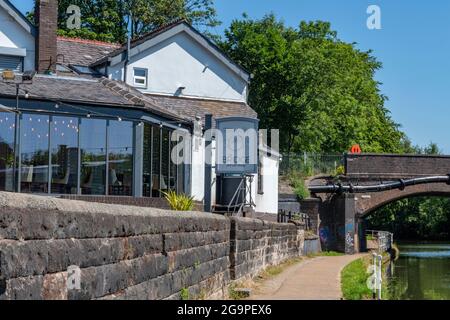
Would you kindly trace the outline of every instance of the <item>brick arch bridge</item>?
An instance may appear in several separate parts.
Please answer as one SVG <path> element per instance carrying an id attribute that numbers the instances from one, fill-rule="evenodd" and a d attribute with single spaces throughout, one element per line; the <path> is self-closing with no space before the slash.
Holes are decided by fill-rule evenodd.
<path id="1" fill-rule="evenodd" d="M 356 207 L 356 211 L 358 216 L 363 218 L 380 208 L 395 201 L 407 198 L 425 196 L 435 196 L 450 197 L 450 186 L 445 183 L 431 183 L 429 184 L 418 185 L 407 187 L 404 191 L 398 189 L 363 195 L 357 196 Z"/>
<path id="2" fill-rule="evenodd" d="M 352 254 L 359 251 L 365 239 L 365 231 L 362 223 L 365 217 L 377 209 L 394 201 L 410 197 L 427 196 L 450 196 L 450 156 L 403 155 L 377 154 L 349 154 L 344 157 L 345 167 L 345 175 L 339 178 L 339 183 L 332 177 L 316 178 L 309 182 L 309 188 L 314 198 L 303 202 L 302 209 L 311 215 L 313 221 L 316 221 L 317 231 L 321 237 L 323 249 L 328 250 L 335 250 Z"/>

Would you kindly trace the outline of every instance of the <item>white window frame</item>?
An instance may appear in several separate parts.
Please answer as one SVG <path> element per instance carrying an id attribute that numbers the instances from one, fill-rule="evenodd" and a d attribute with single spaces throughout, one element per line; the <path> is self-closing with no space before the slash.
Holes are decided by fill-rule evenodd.
<path id="1" fill-rule="evenodd" d="M 148 84 L 148 69 L 144 68 L 133 68 L 133 84 L 135 87 L 142 88 L 147 88 Z M 145 77 L 140 76 L 136 76 L 136 70 L 141 70 L 145 72 Z M 136 80 L 144 80 L 144 84 L 136 82 Z"/>

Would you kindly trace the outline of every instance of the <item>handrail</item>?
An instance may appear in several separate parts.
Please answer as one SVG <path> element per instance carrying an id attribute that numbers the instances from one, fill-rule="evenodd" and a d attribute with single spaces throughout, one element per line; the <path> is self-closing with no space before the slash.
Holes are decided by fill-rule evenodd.
<path id="1" fill-rule="evenodd" d="M 408 186 L 424 184 L 433 183 L 446 183 L 450 185 L 450 174 L 446 176 L 420 177 L 422 178 L 405 179 L 407 180 L 400 179 L 399 181 L 374 185 L 360 186 L 355 186 L 351 184 L 347 185 L 342 185 L 341 183 L 322 186 L 311 186 L 308 188 L 311 193 L 356 193 L 379 192 L 386 191 L 396 189 L 404 190 Z"/>
<path id="2" fill-rule="evenodd" d="M 238 198 L 239 197 L 237 197 L 242 188 L 242 184 L 243 184 L 245 180 L 243 179 L 242 179 L 232 198 L 227 208 L 229 213 L 233 202 L 237 202 Z M 237 203 L 234 204 L 237 205 Z M 234 209 L 233 212 L 234 214 Z"/>

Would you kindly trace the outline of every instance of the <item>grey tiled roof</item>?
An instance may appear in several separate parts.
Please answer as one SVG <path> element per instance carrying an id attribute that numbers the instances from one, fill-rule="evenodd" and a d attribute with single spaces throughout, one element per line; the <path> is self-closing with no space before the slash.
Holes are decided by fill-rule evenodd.
<path id="1" fill-rule="evenodd" d="M 147 98 L 154 103 L 166 108 L 170 108 L 174 111 L 183 116 L 192 119 L 199 117 L 203 119 L 206 114 L 212 114 L 214 118 L 229 117 L 244 117 L 257 118 L 257 114 L 247 103 L 241 102 L 234 102 L 214 100 L 201 99 L 155 95 L 146 94 Z"/>
<path id="2" fill-rule="evenodd" d="M 69 65 L 70 64 L 75 65 L 88 66 L 101 59 L 120 47 L 120 45 L 111 43 L 72 38 L 58 37 L 57 42 L 58 63 L 65 65 Z"/>
<path id="3" fill-rule="evenodd" d="M 119 81 L 111 80 L 106 78 L 102 78 L 101 83 L 106 87 L 122 96 L 132 103 L 142 105 L 146 109 L 154 113 L 164 116 L 169 116 L 180 120 L 187 119 L 183 115 L 178 112 L 178 110 L 170 105 L 163 104 L 156 100 L 151 99 L 136 89 L 129 85 Z"/>
<path id="4" fill-rule="evenodd" d="M 20 95 L 24 96 L 26 90 L 30 98 L 47 100 L 68 101 L 84 103 L 88 103 L 125 106 L 138 105 L 133 103 L 118 93 L 116 93 L 106 87 L 98 80 L 91 80 L 73 77 L 69 78 L 58 77 L 52 76 L 36 75 L 33 80 L 32 84 L 20 84 Z M 15 85 L 12 83 L 6 83 L 0 80 L 0 96 L 15 96 Z"/>
<path id="5" fill-rule="evenodd" d="M 167 118 L 188 123 L 198 117 L 204 119 L 205 114 L 212 114 L 215 118 L 237 116 L 257 118 L 257 113 L 245 103 L 198 99 L 156 95 L 146 95 L 125 83 L 105 78 L 97 79 L 85 79 L 77 77 L 61 77 L 41 75 L 35 75 L 32 84 L 20 84 L 20 94 L 23 98 L 28 91 L 29 99 L 51 100 L 65 102 L 98 104 L 108 106 L 136 107 Z M 0 81 L 0 96 L 9 97 L 15 97 L 15 84 Z"/>
<path id="6" fill-rule="evenodd" d="M 159 104 L 157 101 L 153 101 L 134 88 L 121 82 L 110 80 L 105 78 L 97 79 L 86 79 L 78 77 L 60 77 L 54 76 L 36 75 L 33 80 L 32 84 L 20 84 L 20 95 L 22 99 L 27 91 L 30 99 L 37 99 L 66 102 L 79 103 L 87 103 L 98 104 L 108 106 L 133 107 L 142 109 L 155 114 L 182 122 L 185 122 L 186 118 L 182 116 L 174 109 L 169 106 Z M 14 83 L 6 83 L 0 80 L 0 96 L 9 97 L 15 97 L 15 87 Z M 17 81 L 21 81 L 18 76 Z"/>

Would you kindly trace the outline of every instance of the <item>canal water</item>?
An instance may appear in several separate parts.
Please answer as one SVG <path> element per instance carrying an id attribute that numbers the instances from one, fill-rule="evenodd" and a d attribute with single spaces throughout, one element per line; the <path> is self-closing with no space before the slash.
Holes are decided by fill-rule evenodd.
<path id="1" fill-rule="evenodd" d="M 389 298 L 393 300 L 450 300 L 450 243 L 444 244 L 402 244 L 398 246 L 400 250 L 400 258 L 392 264 L 390 273 L 391 277 L 389 283 Z"/>

